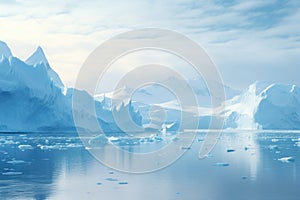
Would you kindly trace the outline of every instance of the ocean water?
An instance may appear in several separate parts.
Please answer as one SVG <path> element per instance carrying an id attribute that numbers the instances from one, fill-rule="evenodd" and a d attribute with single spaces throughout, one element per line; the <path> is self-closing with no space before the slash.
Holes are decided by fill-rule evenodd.
<path id="1" fill-rule="evenodd" d="M 170 200 L 214 200 L 272 199 L 284 200 L 295 199 L 300 199 L 300 133 L 294 132 L 271 132 L 230 132 L 222 133 L 220 140 L 207 158 L 199 159 L 198 154 L 206 133 L 197 133 L 195 140 L 191 148 L 183 149 L 184 155 L 170 166 L 152 173 L 140 174 L 128 174 L 111 169 L 98 162 L 85 148 L 76 134 L 62 133 L 0 134 L 0 199 L 81 199 L 134 200 L 151 200 L 155 199 Z M 162 141 L 147 141 L 147 146 L 145 142 L 133 144 L 141 149 L 145 146 L 153 148 L 162 146 Z"/>

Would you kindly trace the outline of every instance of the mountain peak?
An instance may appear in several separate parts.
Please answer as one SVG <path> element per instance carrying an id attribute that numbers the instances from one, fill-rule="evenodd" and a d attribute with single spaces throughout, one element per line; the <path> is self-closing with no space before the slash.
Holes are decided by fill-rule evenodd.
<path id="1" fill-rule="evenodd" d="M 43 64 L 46 66 L 49 65 L 48 61 L 44 53 L 43 49 L 39 46 L 38 46 L 34 53 L 28 58 L 25 62 L 30 65 Z"/>
<path id="2" fill-rule="evenodd" d="M 2 41 L 0 41 L 0 59 L 4 58 L 8 58 L 12 56 L 11 50 L 10 49 L 6 43 Z"/>

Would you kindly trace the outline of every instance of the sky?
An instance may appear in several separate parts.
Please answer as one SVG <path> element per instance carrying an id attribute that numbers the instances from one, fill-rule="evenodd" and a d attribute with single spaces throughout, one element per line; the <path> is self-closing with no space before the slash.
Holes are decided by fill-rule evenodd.
<path id="1" fill-rule="evenodd" d="M 237 89 L 243 89 L 255 81 L 266 81 L 300 85 L 300 0 L 253 0 L 249 1 L 233 0 L 176 0 L 132 0 L 124 1 L 118 0 L 114 1 L 104 0 L 97 1 L 91 0 L 75 0 L 71 1 L 49 0 L 40 1 L 28 0 L 9 0 L 0 2 L 0 39 L 8 44 L 15 56 L 25 60 L 38 46 L 42 46 L 52 68 L 58 73 L 68 88 L 73 86 L 80 68 L 87 57 L 93 50 L 103 42 L 120 33 L 130 30 L 149 27 L 169 29 L 183 34 L 195 41 L 203 47 L 217 66 L 221 74 L 225 84 Z"/>

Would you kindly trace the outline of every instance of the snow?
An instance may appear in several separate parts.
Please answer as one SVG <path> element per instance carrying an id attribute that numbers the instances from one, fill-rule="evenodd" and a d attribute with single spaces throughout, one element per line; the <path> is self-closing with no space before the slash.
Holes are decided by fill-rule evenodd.
<path id="1" fill-rule="evenodd" d="M 219 111 L 226 118 L 225 126 L 226 128 L 245 129 L 255 130 L 259 129 L 280 130 L 300 130 L 300 88 L 294 85 L 280 84 L 272 84 L 266 87 L 265 89 L 258 93 L 256 88 L 259 83 L 255 83 L 250 85 L 247 91 L 225 102 L 225 111 Z"/>
<path id="2" fill-rule="evenodd" d="M 0 111 L 0 131 L 32 131 L 75 130 L 75 126 L 72 112 L 78 112 L 88 120 L 92 114 L 85 107 L 85 102 L 80 102 L 76 109 L 72 111 L 72 99 L 74 92 L 81 94 L 86 99 L 95 99 L 96 116 L 102 129 L 107 137 L 124 135 L 123 126 L 132 120 L 141 130 L 150 129 L 161 131 L 165 134 L 169 131 L 179 130 L 182 114 L 180 105 L 173 94 L 161 86 L 156 84 L 147 86 L 136 91 L 131 99 L 123 99 L 128 89 L 125 87 L 116 92 L 113 98 L 112 93 L 102 94 L 92 97 L 86 92 L 70 88 L 64 93 L 65 89 L 64 85 L 56 72 L 51 68 L 42 48 L 38 47 L 35 51 L 25 62 L 13 56 L 10 49 L 5 43 L 0 41 Z M 203 80 L 193 79 L 188 81 L 195 93 L 201 107 L 193 107 L 185 110 L 191 118 L 196 118 L 200 121 L 199 129 L 208 129 L 212 118 L 225 118 L 224 128 L 230 129 L 249 130 L 267 129 L 278 130 L 300 130 L 300 89 L 297 85 L 277 84 L 271 84 L 264 82 L 257 82 L 251 85 L 243 92 L 238 91 L 224 85 L 227 99 L 224 103 L 225 107 L 211 108 L 209 93 Z M 149 114 L 153 107 L 163 108 L 165 115 L 165 122 L 159 119 L 164 115 L 159 115 L 155 118 Z M 129 111 L 131 119 L 123 118 L 125 111 Z M 118 99 L 122 99 L 120 104 L 115 106 L 111 102 Z M 152 127 L 146 126 L 155 120 L 160 123 L 152 123 Z M 100 142 L 98 138 L 90 142 Z M 200 115 L 195 115 L 197 109 Z M 116 120 L 116 116 L 121 118 Z"/>
<path id="3" fill-rule="evenodd" d="M 35 67 L 39 65 L 43 65 L 45 67 L 50 78 L 54 83 L 56 86 L 62 89 L 64 89 L 64 85 L 56 72 L 51 68 L 47 59 L 42 48 L 39 46 L 36 50 L 25 62 L 26 64 L 31 65 Z"/>
<path id="4" fill-rule="evenodd" d="M 0 60 L 1 62 L 4 58 L 8 58 L 12 56 L 11 50 L 10 49 L 7 45 L 7 44 L 1 41 L 0 42 Z"/>
<path id="5" fill-rule="evenodd" d="M 52 69 L 41 47 L 38 48 L 25 62 L 15 57 L 11 57 L 11 52 L 5 43 L 0 42 L 0 54 L 5 56 L 0 61 L 0 109 L 2 114 L 0 114 L 0 131 L 56 131 L 54 130 L 64 131 L 75 130 L 75 126 L 73 118 L 73 112 L 79 112 L 88 118 L 92 115 L 85 108 L 85 102 L 80 102 L 80 105 L 75 108 L 79 110 L 72 110 L 72 99 L 74 91 L 80 93 L 86 99 L 93 98 L 87 92 L 83 92 L 70 88 L 64 94 L 64 87 L 62 82 L 58 75 Z M 132 118 L 136 124 L 141 124 L 141 116 L 132 106 L 130 101 L 122 105 L 118 110 L 115 108 L 108 109 L 99 102 L 95 101 L 97 116 L 95 116 L 99 121 L 102 130 L 109 132 L 122 132 L 114 120 L 112 116 L 111 110 L 114 109 L 116 113 L 121 112 L 128 109 Z"/>
<path id="6" fill-rule="evenodd" d="M 254 116 L 255 120 L 259 123 L 262 129 L 269 129 L 292 130 L 300 130 L 300 88 L 294 85 L 276 84 L 272 84 L 261 93 L 260 95 L 262 99 L 257 107 L 257 110 Z"/>

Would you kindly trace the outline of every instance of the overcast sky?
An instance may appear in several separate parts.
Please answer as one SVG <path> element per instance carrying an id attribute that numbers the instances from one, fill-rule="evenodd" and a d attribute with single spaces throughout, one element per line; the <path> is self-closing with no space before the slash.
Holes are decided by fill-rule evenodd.
<path id="1" fill-rule="evenodd" d="M 232 87 L 241 89 L 258 80 L 266 80 L 272 82 L 290 83 L 300 85 L 300 0 L 258 0 L 244 1 L 222 0 L 194 0 L 180 1 L 168 0 L 164 1 L 146 0 L 119 1 L 103 0 L 99 1 L 89 0 L 76 0 L 65 2 L 58 0 L 35 1 L 31 0 L 10 0 L 0 2 L 0 40 L 5 41 L 11 48 L 14 55 L 25 60 L 35 49 L 39 44 L 43 48 L 52 67 L 61 77 L 67 86 L 73 85 L 80 67 L 89 54 L 102 42 L 119 33 L 139 28 L 152 27 L 164 28 L 174 30 L 186 35 L 204 47 L 219 69 L 226 84 Z"/>

